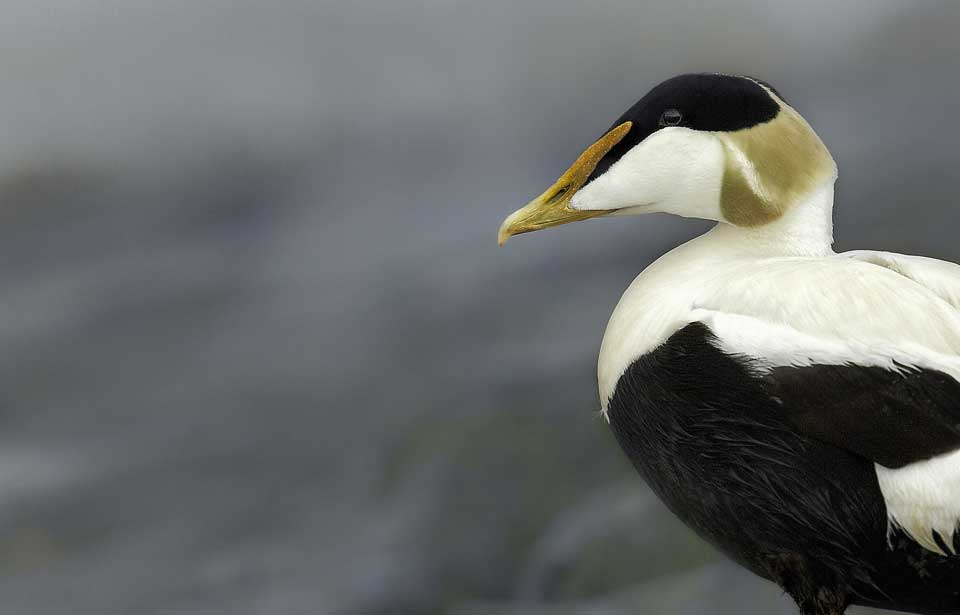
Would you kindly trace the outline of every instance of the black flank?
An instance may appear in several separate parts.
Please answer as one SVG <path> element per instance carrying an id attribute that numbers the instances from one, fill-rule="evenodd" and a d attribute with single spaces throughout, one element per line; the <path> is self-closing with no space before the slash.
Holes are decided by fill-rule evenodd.
<path id="1" fill-rule="evenodd" d="M 870 416 L 855 404 L 850 417 L 835 424 L 824 417 L 848 410 L 843 401 L 860 390 L 877 388 L 887 404 L 881 414 L 898 412 L 931 386 L 946 385 L 932 397 L 955 395 L 956 382 L 944 383 L 937 373 L 915 372 L 901 376 L 862 368 L 853 376 L 838 375 L 837 369 L 802 368 L 761 377 L 744 358 L 722 353 L 706 325 L 692 322 L 654 350 L 634 362 L 622 376 L 608 407 L 610 424 L 619 443 L 641 475 L 669 508 L 701 536 L 754 572 L 777 583 L 796 600 L 804 615 L 840 614 L 851 603 L 930 614 L 960 615 L 960 557 L 944 557 L 926 550 L 897 530 L 889 534 L 885 507 L 870 454 L 888 454 L 890 462 L 907 462 L 912 456 L 900 448 L 884 449 L 882 443 L 897 427 L 909 428 L 925 423 L 919 414 L 881 426 L 882 436 L 868 437 Z M 864 442 L 862 451 L 848 448 L 829 434 L 835 427 Z M 947 438 L 930 437 L 931 451 L 948 445 Z M 895 393 L 898 377 L 906 387 Z M 830 405 L 818 414 L 819 403 Z M 920 434 L 930 435 L 929 429 L 920 427 Z"/>

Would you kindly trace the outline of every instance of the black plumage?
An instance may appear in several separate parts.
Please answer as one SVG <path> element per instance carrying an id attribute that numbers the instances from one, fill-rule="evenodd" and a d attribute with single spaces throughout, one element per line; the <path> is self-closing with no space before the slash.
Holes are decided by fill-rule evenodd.
<path id="1" fill-rule="evenodd" d="M 894 370 L 873 366 L 860 366 L 848 364 L 774 368 L 764 380 L 772 396 L 780 402 L 789 423 L 804 434 L 836 445 L 889 468 L 897 468 L 960 449 L 960 382 L 939 371 L 901 366 Z"/>
<path id="2" fill-rule="evenodd" d="M 635 467 L 664 502 L 697 533 L 756 574 L 776 582 L 795 599 L 804 615 L 835 615 L 856 604 L 934 614 L 960 614 L 960 557 L 941 555 L 925 549 L 898 530 L 888 533 L 887 513 L 874 468 L 875 456 L 891 463 L 905 464 L 914 456 L 899 439 L 885 436 L 902 428 L 912 432 L 908 443 L 930 456 L 952 444 L 955 431 L 940 429 L 960 422 L 960 400 L 957 382 L 936 372 L 917 370 L 900 372 L 854 366 L 817 366 L 759 371 L 748 359 L 721 351 L 707 326 L 694 322 L 672 335 L 665 343 L 633 362 L 621 377 L 607 410 L 613 433 Z M 865 426 L 876 427 L 876 438 Z"/>

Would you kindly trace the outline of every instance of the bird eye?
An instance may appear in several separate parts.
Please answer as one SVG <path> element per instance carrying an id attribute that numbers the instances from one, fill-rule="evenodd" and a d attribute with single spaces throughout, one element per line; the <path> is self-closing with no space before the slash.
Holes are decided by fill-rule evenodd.
<path id="1" fill-rule="evenodd" d="M 676 109 L 671 108 L 664 111 L 660 118 L 659 123 L 660 127 L 669 126 L 675 126 L 680 124 L 682 120 L 682 114 Z"/>

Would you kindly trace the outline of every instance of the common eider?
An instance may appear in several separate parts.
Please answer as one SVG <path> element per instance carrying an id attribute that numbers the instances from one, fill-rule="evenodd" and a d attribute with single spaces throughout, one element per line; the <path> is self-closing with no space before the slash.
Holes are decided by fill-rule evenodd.
<path id="1" fill-rule="evenodd" d="M 655 493 L 694 531 L 749 570 L 780 585 L 806 615 L 840 615 L 852 604 L 930 614 L 960 614 L 960 265 L 928 258 L 875 251 L 833 252 L 831 231 L 836 163 L 814 130 L 772 86 L 754 78 L 713 74 L 688 74 L 663 81 L 626 112 L 548 190 L 502 222 L 499 243 L 517 234 L 593 217 L 663 212 L 717 222 L 709 232 L 668 252 L 640 273 L 623 295 L 609 321 L 600 350 L 598 373 L 601 408 L 620 446 Z"/>

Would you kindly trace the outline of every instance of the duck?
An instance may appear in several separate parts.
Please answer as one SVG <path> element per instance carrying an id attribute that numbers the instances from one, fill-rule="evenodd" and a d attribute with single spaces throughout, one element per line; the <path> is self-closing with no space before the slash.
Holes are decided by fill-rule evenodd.
<path id="1" fill-rule="evenodd" d="M 772 85 L 753 77 L 705 73 L 674 76 L 650 90 L 579 156 L 550 188 L 504 220 L 498 231 L 499 245 L 516 235 L 592 218 L 664 213 L 716 222 L 709 231 L 669 251 L 644 269 L 626 289 L 609 320 L 600 347 L 597 370 L 601 410 L 619 446 L 647 485 L 689 528 L 741 566 L 780 586 L 804 615 L 839 615 L 854 605 L 938 615 L 960 615 L 960 264 L 924 257 L 869 250 L 835 253 L 832 218 L 837 165 L 818 134 Z"/>

